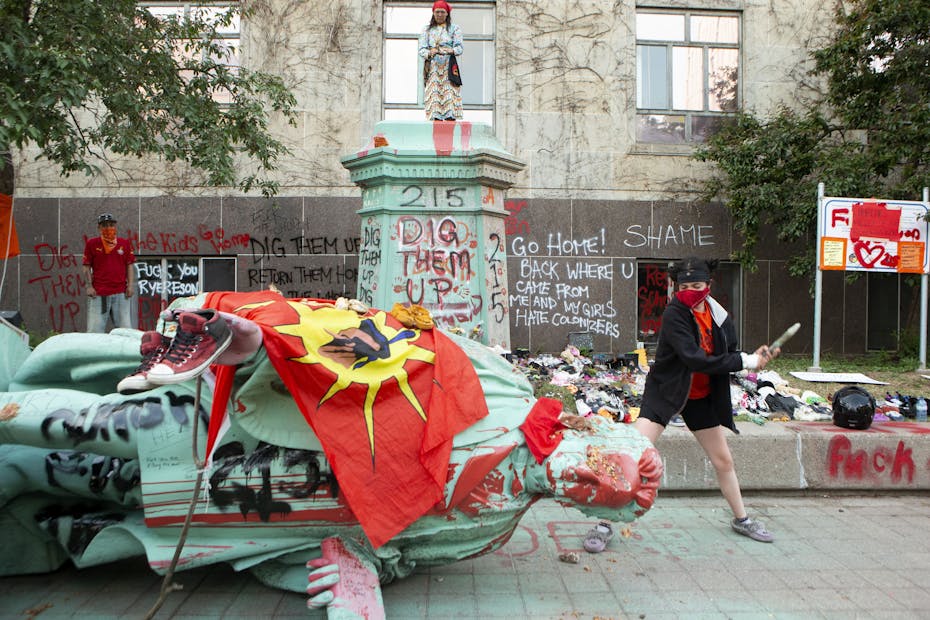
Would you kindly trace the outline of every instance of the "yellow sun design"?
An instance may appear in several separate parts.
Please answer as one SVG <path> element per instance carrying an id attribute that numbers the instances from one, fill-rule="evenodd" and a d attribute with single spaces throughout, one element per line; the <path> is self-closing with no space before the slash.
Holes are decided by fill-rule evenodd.
<path id="1" fill-rule="evenodd" d="M 387 313 L 380 311 L 372 316 L 359 316 L 355 311 L 339 310 L 328 304 L 287 301 L 298 315 L 297 323 L 272 326 L 280 333 L 301 338 L 306 353 L 302 356 L 290 359 L 295 362 L 321 365 L 333 373 L 337 378 L 318 403 L 318 407 L 354 383 L 367 385 L 366 399 L 362 406 L 373 463 L 375 454 L 373 404 L 384 382 L 394 377 L 402 393 L 424 422 L 427 414 L 410 386 L 404 365 L 407 360 L 418 360 L 433 365 L 436 353 L 414 344 L 420 330 L 405 329 L 397 330 L 386 323 Z M 236 311 L 277 303 L 269 301 L 243 306 Z M 373 355 L 366 355 L 365 351 L 374 351 Z"/>

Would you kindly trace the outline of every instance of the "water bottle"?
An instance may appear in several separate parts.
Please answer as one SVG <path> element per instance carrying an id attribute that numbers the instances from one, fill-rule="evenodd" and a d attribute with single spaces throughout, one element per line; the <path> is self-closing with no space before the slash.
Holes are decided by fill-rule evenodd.
<path id="1" fill-rule="evenodd" d="M 915 408 L 916 412 L 916 420 L 919 422 L 926 422 L 928 418 L 927 413 L 928 406 L 926 400 L 921 396 L 917 401 Z"/>

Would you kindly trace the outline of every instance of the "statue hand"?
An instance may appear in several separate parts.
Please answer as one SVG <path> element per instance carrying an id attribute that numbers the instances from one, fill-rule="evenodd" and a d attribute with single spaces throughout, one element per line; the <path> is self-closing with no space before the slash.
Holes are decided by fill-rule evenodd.
<path id="1" fill-rule="evenodd" d="M 311 570 L 308 576 L 309 584 L 306 589 L 308 596 L 307 607 L 311 609 L 318 609 L 327 607 L 335 602 L 335 596 L 332 589 L 340 581 L 339 566 L 325 557 L 309 561 L 306 566 L 316 570 Z"/>

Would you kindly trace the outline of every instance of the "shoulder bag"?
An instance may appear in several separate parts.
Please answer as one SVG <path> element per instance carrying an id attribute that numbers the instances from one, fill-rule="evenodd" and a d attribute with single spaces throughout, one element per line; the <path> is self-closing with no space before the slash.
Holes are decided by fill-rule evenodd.
<path id="1" fill-rule="evenodd" d="M 454 54 L 450 56 L 448 67 L 448 76 L 450 83 L 456 86 L 462 86 L 462 81 L 456 57 Z"/>

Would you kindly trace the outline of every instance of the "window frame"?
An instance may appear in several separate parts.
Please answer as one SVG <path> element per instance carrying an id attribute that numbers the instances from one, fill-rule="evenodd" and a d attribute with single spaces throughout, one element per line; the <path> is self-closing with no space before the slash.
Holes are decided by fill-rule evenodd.
<path id="1" fill-rule="evenodd" d="M 216 38 L 224 40 L 234 40 L 239 41 L 239 45 L 235 46 L 236 49 L 241 49 L 242 32 L 242 24 L 241 3 L 237 0 L 174 1 L 144 0 L 136 3 L 137 6 L 145 9 L 160 8 L 172 8 L 176 7 L 184 9 L 179 15 L 189 15 L 192 9 L 201 8 L 214 8 L 223 10 L 231 8 L 237 8 L 239 22 L 237 30 L 224 31 L 222 30 L 216 32 Z"/>
<path id="2" fill-rule="evenodd" d="M 238 290 L 238 257 L 231 255 L 137 255 L 136 261 L 133 265 L 135 272 L 135 288 L 132 300 L 132 311 L 140 330 L 144 327 L 154 329 L 158 319 L 158 313 L 150 314 L 153 309 L 153 302 L 157 301 L 158 311 L 164 310 L 173 301 L 180 297 L 218 290 Z M 193 283 L 192 279 L 180 281 L 173 277 L 169 263 L 173 266 L 178 264 L 197 265 L 196 289 L 186 290 L 182 294 L 174 295 L 168 293 L 169 282 L 180 282 L 189 286 Z M 225 263 L 226 271 L 232 274 L 232 288 L 218 286 L 216 272 L 206 273 L 208 263 L 214 265 Z M 157 268 L 157 277 L 141 273 L 146 270 L 142 264 Z M 143 288 L 142 281 L 149 283 L 156 283 L 157 294 Z"/>
<path id="3" fill-rule="evenodd" d="M 742 91 L 744 24 L 742 12 L 732 10 L 662 9 L 638 7 L 635 12 L 636 19 L 640 15 L 666 15 L 681 16 L 684 21 L 684 35 L 682 39 L 663 40 L 640 38 L 639 32 L 635 32 L 636 82 L 634 128 L 637 143 L 688 146 L 702 143 L 705 139 L 694 136 L 693 128 L 696 118 L 723 119 L 730 117 L 741 109 Z M 702 65 L 701 78 L 702 110 L 674 108 L 674 53 L 675 48 L 682 49 L 696 48 L 701 50 Z M 711 49 L 735 49 L 737 53 L 737 63 L 735 105 L 733 110 L 710 110 L 709 62 Z M 666 65 L 664 79 L 668 108 L 639 107 L 640 91 L 642 80 L 640 65 L 640 49 L 644 46 L 666 48 Z M 736 43 L 696 41 L 692 39 L 691 22 L 693 17 L 731 17 L 737 19 L 737 39 Z M 681 141 L 659 141 L 640 138 L 640 122 L 649 116 L 670 117 L 683 117 L 684 135 Z"/>
<path id="4" fill-rule="evenodd" d="M 243 22 L 241 4 L 238 0 L 206 0 L 197 2 L 189 1 L 169 1 L 148 0 L 136 2 L 136 6 L 144 9 L 173 8 L 181 9 L 175 14 L 186 17 L 194 9 L 215 9 L 222 11 L 232 8 L 236 9 L 238 29 L 232 30 L 225 30 L 221 29 L 215 32 L 214 41 L 222 41 L 225 47 L 231 50 L 230 58 L 218 60 L 217 64 L 225 65 L 232 71 L 236 72 L 243 66 L 242 57 L 242 40 Z M 228 107 L 231 103 L 229 94 L 214 93 L 214 100 L 223 108 Z M 154 15 L 157 19 L 159 15 Z"/>
<path id="5" fill-rule="evenodd" d="M 485 9 L 489 11 L 492 21 L 491 34 L 470 34 L 463 31 L 463 40 L 465 47 L 470 42 L 490 42 L 493 56 L 491 65 L 493 73 L 490 77 L 490 92 L 488 96 L 489 103 L 463 103 L 463 109 L 467 121 L 468 112 L 475 110 L 490 112 L 491 125 L 495 125 L 496 109 L 496 96 L 497 50 L 496 39 L 497 23 L 496 4 L 495 0 L 458 0 L 453 10 L 453 23 L 456 8 Z M 412 32 L 388 32 L 385 18 L 388 8 L 431 8 L 432 3 L 428 1 L 406 0 L 386 0 L 382 5 L 382 65 L 387 63 L 387 48 L 389 40 L 418 40 L 421 26 Z M 387 91 L 384 71 L 382 69 L 381 100 L 381 118 L 385 119 L 389 110 L 401 110 L 420 111 L 422 119 L 423 103 L 423 86 L 420 78 L 423 68 L 423 59 L 417 59 L 417 101 L 413 103 L 395 103 L 386 101 Z"/>

